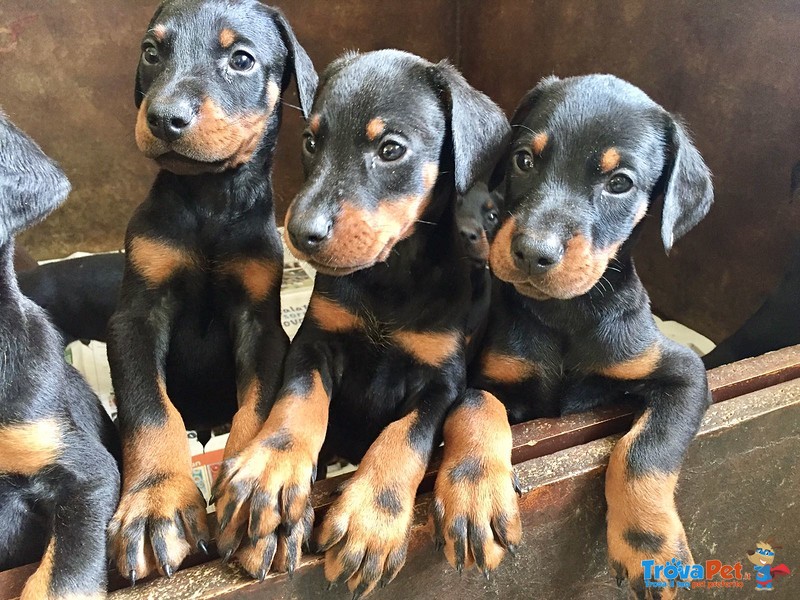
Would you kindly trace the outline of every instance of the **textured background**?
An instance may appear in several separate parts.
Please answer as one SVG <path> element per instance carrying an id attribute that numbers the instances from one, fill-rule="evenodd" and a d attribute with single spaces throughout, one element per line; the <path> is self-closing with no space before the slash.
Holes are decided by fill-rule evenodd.
<path id="1" fill-rule="evenodd" d="M 688 122 L 715 176 L 717 204 L 708 218 L 675 247 L 669 260 L 658 246 L 656 217 L 652 217 L 636 260 L 658 313 L 680 320 L 717 340 L 731 332 L 752 313 L 781 276 L 790 248 L 800 236 L 798 206 L 789 203 L 789 171 L 800 155 L 800 0 L 773 0 L 769 2 L 694 0 L 625 0 L 613 5 L 572 0 L 483 1 L 477 0 L 396 0 L 380 2 L 366 0 L 284 0 L 279 2 L 319 70 L 344 49 L 404 48 L 436 61 L 446 56 L 458 63 L 471 82 L 491 95 L 510 114 L 520 96 L 545 74 L 569 75 L 601 71 L 626 77 Z M 156 170 L 136 151 L 132 134 L 135 115 L 132 87 L 141 36 L 157 2 L 120 0 L 0 0 L 0 106 L 63 165 L 75 188 L 66 205 L 45 222 L 21 236 L 21 243 L 38 258 L 60 256 L 78 249 L 96 251 L 120 247 L 128 217 L 146 193 Z M 287 107 L 275 175 L 280 215 L 300 184 L 299 136 L 302 126 L 297 112 Z"/>

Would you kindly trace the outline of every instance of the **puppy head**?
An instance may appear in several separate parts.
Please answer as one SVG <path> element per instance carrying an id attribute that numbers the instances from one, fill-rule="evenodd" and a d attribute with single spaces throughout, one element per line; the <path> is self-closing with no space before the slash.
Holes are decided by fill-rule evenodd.
<path id="1" fill-rule="evenodd" d="M 313 65 L 281 13 L 254 0 L 166 0 L 157 10 L 142 41 L 142 52 L 136 74 L 135 100 L 138 111 L 135 136 L 139 149 L 163 167 L 179 174 L 223 171 L 247 163 L 261 146 L 268 128 L 277 127 L 280 96 L 294 75 L 304 116 L 313 101 L 317 80 Z"/>
<path id="2" fill-rule="evenodd" d="M 385 50 L 363 54 L 348 54 L 334 62 L 322 75 L 322 81 L 303 140 L 303 159 L 307 180 L 287 211 L 285 231 L 289 247 L 295 255 L 307 261 L 324 274 L 345 275 L 386 260 L 398 242 L 412 235 L 418 222 L 430 206 L 439 174 L 445 172 L 461 193 L 465 192 L 479 175 L 491 167 L 508 134 L 508 124 L 502 112 L 485 96 L 468 85 L 458 72 L 447 63 L 433 64 L 409 53 Z"/>
<path id="3" fill-rule="evenodd" d="M 490 264 L 498 278 L 514 284 L 520 293 L 538 299 L 575 297 L 586 293 L 599 281 L 618 251 L 647 212 L 652 201 L 663 193 L 662 238 L 666 250 L 705 216 L 714 196 L 709 171 L 681 123 L 637 88 L 612 76 L 594 75 L 566 79 L 546 78 L 523 99 L 512 121 L 513 137 L 507 156 L 495 172 L 495 179 L 504 174 L 506 179 L 504 221 L 490 250 Z"/>
<path id="4" fill-rule="evenodd" d="M 466 194 L 460 195 L 456 198 L 455 216 L 456 222 L 463 245 L 468 257 L 477 264 L 484 266 L 489 257 L 489 244 L 493 240 L 500 225 L 501 195 L 496 191 L 490 192 L 486 183 L 479 181 L 468 190 Z"/>
<path id="5" fill-rule="evenodd" d="M 0 247 L 9 242 L 15 234 L 44 218 L 64 201 L 70 190 L 69 181 L 55 162 L 48 158 L 32 140 L 8 121 L 4 114 L 0 110 Z"/>

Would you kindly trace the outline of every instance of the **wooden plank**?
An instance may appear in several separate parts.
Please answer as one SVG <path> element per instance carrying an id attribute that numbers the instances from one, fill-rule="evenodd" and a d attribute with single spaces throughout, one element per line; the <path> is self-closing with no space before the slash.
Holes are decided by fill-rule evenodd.
<path id="1" fill-rule="evenodd" d="M 629 406 L 602 409 L 555 419 L 541 419 L 517 425 L 512 428 L 513 438 L 512 458 L 515 465 L 554 454 L 568 448 L 587 443 L 626 431 L 632 422 L 634 410 Z M 800 346 L 795 346 L 710 370 L 708 375 L 714 401 L 718 402 L 759 390 L 800 377 Z M 313 491 L 312 500 L 318 519 L 322 518 L 330 505 L 336 498 L 338 489 L 349 478 L 349 474 L 316 483 Z M 0 600 L 14 597 L 36 565 L 29 565 L 0 573 Z M 431 492 L 441 457 L 436 454 L 419 489 L 422 494 Z M 209 557 L 193 556 L 186 559 L 183 569 L 218 558 L 214 552 Z M 113 590 L 126 586 L 126 580 L 111 570 L 109 588 Z"/>
<path id="2" fill-rule="evenodd" d="M 525 540 L 516 559 L 506 561 L 488 582 L 473 570 L 458 577 L 432 545 L 426 519 L 430 495 L 419 497 L 407 564 L 394 583 L 372 595 L 376 600 L 404 598 L 425 599 L 455 598 L 486 599 L 501 597 L 510 600 L 554 596 L 591 600 L 617 599 L 622 597 L 606 567 L 603 481 L 606 462 L 617 438 L 612 436 L 530 460 L 517 466 L 524 492 L 521 502 Z M 682 475 L 678 502 L 696 560 L 715 558 L 728 562 L 742 561 L 748 572 L 745 552 L 757 541 L 772 535 L 787 548 L 779 558 L 793 567 L 800 555 L 796 542 L 800 537 L 796 490 L 800 488 L 800 471 L 795 458 L 800 449 L 800 381 L 791 381 L 713 406 L 705 418 L 700 433 L 690 448 Z M 114 600 L 221 598 L 236 600 L 261 598 L 312 600 L 344 596 L 340 585 L 335 597 L 327 593 L 319 556 L 306 557 L 291 582 L 285 574 L 272 575 L 263 583 L 251 581 L 234 568 L 215 562 L 179 572 L 173 578 L 112 593 Z M 796 581 L 780 580 L 771 598 L 782 599 L 797 598 Z M 753 582 L 742 582 L 750 587 L 738 593 L 738 597 L 751 597 Z M 771 475 L 764 465 L 776 465 Z M 768 488 L 769 502 L 763 501 Z"/>

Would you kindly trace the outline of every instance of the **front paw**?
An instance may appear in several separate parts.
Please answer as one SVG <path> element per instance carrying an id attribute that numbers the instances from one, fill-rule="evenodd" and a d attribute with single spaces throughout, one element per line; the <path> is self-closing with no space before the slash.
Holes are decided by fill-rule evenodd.
<path id="1" fill-rule="evenodd" d="M 325 551 L 325 576 L 331 584 L 346 580 L 354 598 L 359 598 L 371 592 L 379 582 L 383 586 L 392 581 L 405 562 L 410 528 L 413 514 L 414 490 L 404 489 L 399 485 L 378 487 L 356 473 L 327 514 L 319 535 L 320 550 Z"/>
<path id="2" fill-rule="evenodd" d="M 456 461 L 447 461 L 443 464 L 436 481 L 432 511 L 436 544 L 440 549 L 443 545 L 448 562 L 460 572 L 465 567 L 469 568 L 474 563 L 487 575 L 498 566 L 507 551 L 514 554 L 522 536 L 522 530 L 517 496 L 520 492 L 518 480 L 509 461 L 505 461 L 489 458 L 467 457 Z"/>
<path id="3" fill-rule="evenodd" d="M 163 473 L 150 475 L 126 487 L 117 510 L 108 527 L 111 550 L 115 557 L 119 572 L 130 579 L 132 584 L 156 570 L 163 575 L 170 576 L 176 571 L 185 557 L 195 548 L 206 552 L 209 536 L 206 520 L 206 502 L 191 476 L 187 473 Z"/>
<path id="4" fill-rule="evenodd" d="M 310 504 L 310 493 L 316 474 L 316 456 L 286 432 L 280 431 L 254 439 L 241 453 L 223 462 L 213 493 L 216 502 L 219 525 L 218 548 L 223 560 L 228 560 L 234 554 L 241 565 L 252 577 L 264 580 L 271 566 L 292 573 L 297 567 L 302 554 L 302 545 L 308 541 L 313 523 L 313 510 Z"/>
<path id="5" fill-rule="evenodd" d="M 636 598 L 640 600 L 671 600 L 675 597 L 680 586 L 688 581 L 667 578 L 662 574 L 655 578 L 655 569 L 651 569 L 650 580 L 663 582 L 667 587 L 648 586 L 645 581 L 645 570 L 644 561 L 653 561 L 653 566 L 665 566 L 672 564 L 690 565 L 694 562 L 688 546 L 685 531 L 675 510 L 667 510 L 661 513 L 637 514 L 633 510 L 620 514 L 615 514 L 609 511 L 608 528 L 608 540 L 609 562 L 618 585 L 622 585 L 625 580 Z"/>

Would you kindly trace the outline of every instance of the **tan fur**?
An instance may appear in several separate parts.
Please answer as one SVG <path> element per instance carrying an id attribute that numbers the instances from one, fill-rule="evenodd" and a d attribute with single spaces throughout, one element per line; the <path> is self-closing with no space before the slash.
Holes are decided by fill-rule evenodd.
<path id="1" fill-rule="evenodd" d="M 166 27 L 162 24 L 160 24 L 153 26 L 155 27 L 151 30 L 153 36 L 157 41 L 162 42 L 166 39 L 167 31 Z"/>
<path id="2" fill-rule="evenodd" d="M 480 406 L 459 406 L 449 415 L 444 426 L 444 455 L 435 486 L 434 501 L 444 511 L 443 531 L 445 539 L 445 554 L 451 565 L 455 566 L 455 546 L 453 537 L 449 532 L 456 517 L 464 515 L 487 533 L 483 546 L 487 568 L 491 570 L 497 567 L 505 554 L 504 548 L 497 543 L 491 533 L 491 522 L 502 514 L 508 524 L 508 541 L 513 544 L 519 544 L 522 534 L 518 503 L 512 483 L 512 468 L 511 461 L 512 435 L 504 405 L 489 392 L 483 392 L 484 400 Z M 477 459 L 484 470 L 484 476 L 477 481 L 453 481 L 449 474 L 464 461 Z M 467 567 L 471 566 L 474 553 L 471 549 L 467 552 Z"/>
<path id="3" fill-rule="evenodd" d="M 237 453 L 256 437 L 264 422 L 257 409 L 261 391 L 258 379 L 254 377 L 237 392 L 237 399 L 239 408 L 233 418 L 230 433 L 224 451 L 224 459 L 229 458 Z"/>
<path id="4" fill-rule="evenodd" d="M 536 134 L 533 138 L 531 143 L 531 147 L 533 151 L 536 155 L 541 155 L 549 140 L 548 134 L 544 132 L 541 132 Z"/>
<path id="5" fill-rule="evenodd" d="M 634 441 L 644 430 L 650 414 L 645 412 L 626 435 L 618 442 L 611 456 L 606 476 L 606 496 L 608 507 L 607 519 L 609 556 L 611 560 L 619 562 L 626 568 L 629 580 L 642 575 L 642 560 L 653 559 L 659 564 L 664 564 L 676 556 L 680 542 L 688 549 L 685 533 L 675 506 L 674 495 L 678 474 L 650 474 L 633 477 L 628 471 L 628 455 Z M 636 550 L 626 541 L 624 535 L 630 529 L 651 532 L 661 536 L 666 540 L 663 549 L 654 555 Z M 682 558 L 684 565 L 692 560 L 690 555 Z"/>
<path id="6" fill-rule="evenodd" d="M 456 331 L 436 332 L 418 332 L 401 330 L 392 334 L 392 339 L 407 353 L 414 357 L 417 361 L 430 366 L 439 367 L 451 356 L 455 354 L 459 347 L 461 336 Z"/>
<path id="7" fill-rule="evenodd" d="M 281 274 L 282 265 L 274 261 L 265 259 L 241 257 L 220 264 L 219 271 L 224 274 L 234 277 L 239 281 L 253 304 L 258 304 L 267 298 L 271 290 L 278 291 L 278 281 Z"/>
<path id="8" fill-rule="evenodd" d="M 507 384 L 513 384 L 522 382 L 528 380 L 538 374 L 538 368 L 535 363 L 522 357 L 513 356 L 499 353 L 488 349 L 481 357 L 481 374 L 495 382 Z"/>
<path id="9" fill-rule="evenodd" d="M 606 149 L 601 156 L 600 165 L 602 172 L 607 173 L 617 168 L 620 163 L 620 155 L 618 151 L 615 147 L 611 147 Z"/>
<path id="10" fill-rule="evenodd" d="M 377 117 L 372 119 L 367 123 L 366 130 L 366 136 L 368 140 L 373 141 L 382 135 L 385 130 L 385 122 L 381 118 Z"/>
<path id="11" fill-rule="evenodd" d="M 26 475 L 32 475 L 53 464 L 61 452 L 63 445 L 61 426 L 55 419 L 45 419 L 38 421 L 27 423 L 0 426 L 0 474 L 8 473 Z"/>
<path id="12" fill-rule="evenodd" d="M 360 318 L 335 301 L 315 292 L 312 295 L 309 305 L 309 313 L 321 329 L 331 332 L 340 333 L 362 328 L 363 324 Z"/>
<path id="13" fill-rule="evenodd" d="M 415 410 L 404 417 L 388 425 L 368 450 L 356 472 L 348 483 L 344 491 L 330 509 L 323 523 L 318 539 L 324 543 L 333 537 L 335 531 L 347 530 L 348 548 L 370 548 L 385 554 L 400 551 L 406 544 L 412 518 L 415 494 L 424 474 L 426 465 L 409 444 L 409 431 L 419 417 Z M 326 552 L 324 569 L 326 578 L 330 581 L 337 579 L 343 570 L 341 547 L 334 547 Z M 399 514 L 390 514 L 376 503 L 376 494 L 389 488 L 395 492 L 400 503 Z M 360 571 L 347 582 L 352 591 L 360 582 Z M 370 586 L 367 593 L 374 587 Z"/>
<path id="14" fill-rule="evenodd" d="M 50 593 L 55 549 L 55 539 L 51 538 L 39 565 L 36 570 L 27 581 L 21 595 L 20 600 L 48 600 L 52 597 Z"/>
<path id="15" fill-rule="evenodd" d="M 516 267 L 511 254 L 511 241 L 517 232 L 514 219 L 510 218 L 500 229 L 490 249 L 490 262 L 493 272 L 502 280 L 513 284 L 520 293 L 538 300 L 551 298 L 566 299 L 581 295 L 589 291 L 597 282 L 605 271 L 610 261 L 616 254 L 621 244 L 615 243 L 604 249 L 594 248 L 586 237 L 580 234 L 574 235 L 567 243 L 562 261 L 540 277 L 535 278 L 527 276 Z"/>
<path id="16" fill-rule="evenodd" d="M 629 380 L 643 379 L 650 375 L 658 365 L 661 355 L 661 349 L 658 343 L 654 343 L 640 354 L 625 361 L 599 369 L 598 374 L 614 379 Z"/>
<path id="17" fill-rule="evenodd" d="M 155 288 L 172 278 L 177 271 L 196 267 L 196 258 L 188 251 L 161 240 L 143 237 L 135 237 L 131 240 L 128 250 L 128 259 L 131 263 L 135 271 L 141 275 L 148 287 Z"/>
<path id="18" fill-rule="evenodd" d="M 219 36 L 219 42 L 222 48 L 228 48 L 233 45 L 235 40 L 236 36 L 235 32 L 228 28 L 225 28 L 220 31 Z"/>
<path id="19" fill-rule="evenodd" d="M 161 166 L 179 174 L 192 174 L 205 171 L 217 172 L 236 167 L 250 161 L 262 138 L 268 120 L 281 93 L 276 82 L 270 80 L 267 85 L 267 94 L 269 105 L 265 111 L 246 114 L 228 115 L 212 100 L 208 98 L 201 104 L 195 122 L 187 132 L 171 144 L 154 136 L 147 125 L 147 114 L 148 98 L 144 99 L 138 112 L 135 133 L 136 145 L 149 158 L 158 159 L 171 150 L 201 164 L 195 165 L 167 157 L 159 161 Z"/>
<path id="20" fill-rule="evenodd" d="M 313 114 L 309 119 L 309 123 L 308 127 L 311 132 L 316 135 L 318 133 L 321 123 L 321 114 Z"/>

